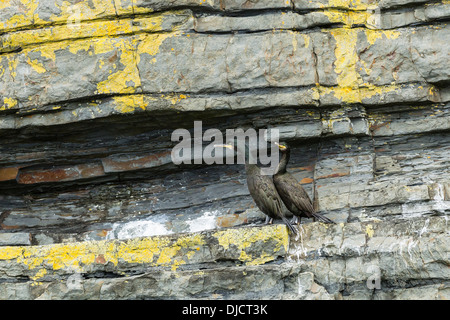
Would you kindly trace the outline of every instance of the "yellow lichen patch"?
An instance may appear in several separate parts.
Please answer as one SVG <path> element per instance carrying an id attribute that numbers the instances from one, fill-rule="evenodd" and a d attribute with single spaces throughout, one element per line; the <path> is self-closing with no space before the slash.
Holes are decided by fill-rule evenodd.
<path id="1" fill-rule="evenodd" d="M 303 39 L 304 37 L 305 48 L 308 48 L 310 44 L 310 36 L 306 34 L 302 34 Z"/>
<path id="2" fill-rule="evenodd" d="M 41 278 L 47 274 L 47 270 L 45 269 L 41 269 L 32 277 L 31 278 L 32 280 L 36 280 Z"/>
<path id="3" fill-rule="evenodd" d="M 88 249 L 89 243 L 84 243 L 80 244 L 65 244 L 49 246 L 24 247 L 23 254 L 17 258 L 17 263 L 25 265 L 31 270 L 33 270 L 37 268 L 48 267 L 54 270 L 60 270 L 58 269 L 68 268 L 72 270 L 80 270 L 82 264 L 90 264 L 94 262 L 94 257 L 92 253 L 90 253 Z"/>
<path id="4" fill-rule="evenodd" d="M 319 100 L 321 95 L 321 91 L 322 91 L 320 86 L 319 83 L 316 83 L 316 86 L 310 89 L 309 90 L 309 94 L 311 95 L 312 99 L 317 101 Z M 311 116 L 313 116 L 313 114 L 308 114 Z"/>
<path id="5" fill-rule="evenodd" d="M 158 260 L 157 259 L 157 264 L 162 265 L 168 265 L 172 262 L 172 258 L 176 255 L 179 249 L 175 247 L 167 247 L 169 248 L 164 248 L 160 254 Z"/>
<path id="6" fill-rule="evenodd" d="M 262 253 L 261 256 L 258 257 L 254 259 L 249 259 L 246 265 L 260 265 L 270 261 L 273 261 L 274 259 L 273 255 L 268 254 L 266 253 Z"/>
<path id="7" fill-rule="evenodd" d="M 368 24 L 371 18 L 371 13 L 364 11 L 343 11 L 331 9 L 329 9 L 322 11 L 328 18 L 330 22 L 335 23 L 341 23 L 349 27 L 355 25 Z"/>
<path id="8" fill-rule="evenodd" d="M 134 12 L 133 4 L 133 0 L 113 0 L 115 9 L 116 9 L 116 13 L 117 15 L 128 14 L 133 14 Z"/>
<path id="9" fill-rule="evenodd" d="M 350 10 L 367 10 L 371 8 L 375 7 L 376 4 L 369 4 L 368 1 L 362 0 L 329 0 L 328 3 L 328 7 L 336 8 L 340 8 Z"/>
<path id="10" fill-rule="evenodd" d="M 2 51 L 10 50 L 15 48 L 41 44 L 49 42 L 54 42 L 66 40 L 75 40 L 81 38 L 105 36 L 119 34 L 131 33 L 131 21 L 118 21 L 106 21 L 98 22 L 96 21 L 83 23 L 77 28 L 68 27 L 67 25 L 61 25 L 31 30 L 18 31 L 2 36 L 1 40 L 2 46 Z"/>
<path id="11" fill-rule="evenodd" d="M 127 263 L 156 263 L 155 258 L 160 254 L 162 249 L 170 245 L 169 239 L 161 237 L 156 237 L 152 238 L 139 238 L 130 240 L 123 242 L 113 242 L 108 244 L 109 246 L 105 252 L 104 257 L 107 262 L 110 261 L 116 265 L 119 261 L 123 261 Z"/>
<path id="12" fill-rule="evenodd" d="M 54 22 L 64 22 L 76 28 L 81 21 L 101 18 L 106 17 L 112 17 L 116 15 L 116 11 L 112 2 L 113 1 L 91 0 L 89 1 L 84 1 L 72 2 L 66 1 L 58 2 L 54 2 L 55 7 L 59 9 L 59 13 L 50 15 L 49 21 L 40 19 L 37 14 L 35 16 L 35 24 L 48 24 Z"/>
<path id="13" fill-rule="evenodd" d="M 36 45 L 44 43 L 68 40 L 74 40 L 84 38 L 93 38 L 123 35 L 128 35 L 146 32 L 157 32 L 163 30 L 162 24 L 166 16 L 170 14 L 184 16 L 188 14 L 184 11 L 175 11 L 171 12 L 160 13 L 144 18 L 127 18 L 118 20 L 86 21 L 81 23 L 76 27 L 65 24 L 29 30 L 23 30 L 5 34 L 0 37 L 0 52 L 5 52 L 19 47 L 23 48 L 32 45 Z M 182 23 L 178 25 L 174 25 L 173 30 L 179 29 Z"/>
<path id="14" fill-rule="evenodd" d="M 296 52 L 298 43 L 297 38 L 294 31 L 288 31 L 293 35 L 292 38 L 292 42 L 293 52 Z"/>
<path id="15" fill-rule="evenodd" d="M 363 87 L 359 89 L 359 93 L 361 100 L 370 98 L 376 95 L 381 95 L 396 91 L 396 90 L 400 89 L 400 86 L 395 84 L 390 84 L 392 85 L 380 86 L 368 85 L 367 87 Z"/>
<path id="16" fill-rule="evenodd" d="M 400 34 L 395 31 L 386 31 L 355 29 L 339 28 L 329 31 L 336 41 L 334 69 L 337 75 L 338 87 L 327 87 L 319 88 L 319 95 L 332 94 L 337 98 L 346 103 L 359 103 L 363 100 L 378 94 L 383 94 L 397 90 L 399 86 L 394 84 L 383 86 L 376 86 L 368 83 L 364 83 L 357 69 L 358 63 L 365 66 L 365 73 L 370 74 L 371 70 L 359 58 L 356 51 L 356 47 L 358 36 L 361 32 L 364 32 L 370 44 L 383 37 L 383 35 L 389 39 L 396 39 Z"/>
<path id="17" fill-rule="evenodd" d="M 370 224 L 369 223 L 366 227 L 366 233 L 369 237 L 369 238 L 373 237 L 374 233 L 374 230 L 372 225 Z"/>
<path id="18" fill-rule="evenodd" d="M 133 0 L 124 1 L 120 0 L 106 1 L 97 0 L 81 1 L 55 1 L 48 4 L 55 7 L 50 9 L 52 9 L 52 14 L 44 19 L 39 15 L 40 11 L 38 7 L 39 2 L 34 0 L 19 0 L 15 1 L 0 1 L 0 11 L 4 12 L 5 19 L 0 22 L 0 31 L 13 31 L 19 29 L 30 28 L 32 26 L 41 26 L 57 25 L 58 29 L 54 31 L 55 37 L 65 33 L 76 34 L 80 32 L 86 32 L 87 28 L 83 24 L 91 25 L 104 23 L 106 26 L 116 23 L 107 19 L 139 13 L 149 13 L 154 10 L 149 8 L 133 6 Z M 155 25 L 150 21 L 146 21 L 144 18 L 140 26 L 136 26 L 136 32 L 141 27 L 151 26 Z M 92 20 L 101 20 L 103 21 L 95 22 Z M 92 28 L 94 33 L 96 28 Z M 44 33 L 49 30 L 43 30 Z"/>
<path id="19" fill-rule="evenodd" d="M 347 20 L 348 14 L 345 12 L 340 11 L 331 9 L 326 9 L 328 10 L 324 10 L 323 12 L 328 18 L 330 22 L 335 23 L 343 23 Z"/>
<path id="20" fill-rule="evenodd" d="M 346 103 L 360 103 L 364 100 L 372 97 L 378 95 L 386 94 L 400 89 L 399 85 L 391 84 L 393 85 L 381 86 L 368 85 L 364 87 L 318 87 L 319 92 L 320 96 L 331 94 L 338 99 Z"/>
<path id="21" fill-rule="evenodd" d="M 33 25 L 34 13 L 38 6 L 38 2 L 33 0 L 1 1 L 0 2 L 0 11 L 12 13 L 8 18 L 7 14 L 5 20 L 0 21 L 0 31 L 5 30 L 19 28 L 28 25 Z"/>
<path id="22" fill-rule="evenodd" d="M 164 40 L 170 37 L 174 36 L 174 33 L 167 33 L 165 34 L 147 34 L 140 38 L 140 43 L 138 47 L 138 60 L 140 54 L 144 53 L 148 54 L 152 56 L 156 55 L 159 51 L 159 49 Z"/>
<path id="23" fill-rule="evenodd" d="M 433 85 L 431 85 L 428 90 L 428 96 L 430 100 L 435 102 L 439 101 L 439 90 Z"/>
<path id="24" fill-rule="evenodd" d="M 10 55 L 9 55 L 5 57 L 8 61 L 8 68 L 12 77 L 15 78 L 16 76 L 16 69 L 18 64 L 18 60 L 16 56 Z"/>
<path id="25" fill-rule="evenodd" d="M 231 245 L 236 246 L 238 250 L 241 250 L 239 259 L 247 264 L 260 264 L 275 259 L 275 253 L 279 251 L 282 247 L 286 253 L 288 249 L 289 238 L 286 226 L 282 225 L 275 226 L 268 226 L 260 228 L 245 228 L 231 229 L 214 233 L 213 236 L 217 238 L 219 245 L 223 247 L 227 251 Z M 246 252 L 245 249 L 250 247 L 253 243 L 260 242 L 267 242 L 269 241 L 273 243 L 273 252 L 261 252 L 258 257 L 254 257 Z"/>
<path id="26" fill-rule="evenodd" d="M 128 113 L 133 112 L 137 109 L 139 108 L 143 110 L 147 109 L 146 108 L 143 95 L 138 94 L 140 95 L 133 95 L 117 96 L 113 98 L 115 105 L 115 110 L 116 110 L 121 113 Z"/>
<path id="27" fill-rule="evenodd" d="M 107 37 L 99 38 L 86 40 L 68 41 L 53 43 L 32 50 L 24 51 L 25 55 L 32 51 L 39 52 L 42 57 L 55 61 L 56 57 L 56 52 L 62 50 L 67 50 L 73 54 L 80 54 L 81 51 L 89 52 L 89 55 L 96 55 L 113 52 L 121 66 L 119 69 L 115 63 L 111 63 L 110 74 L 107 79 L 100 81 L 97 85 L 97 93 L 132 93 L 141 85 L 136 60 L 136 45 L 134 39 L 120 40 Z M 28 62 L 37 72 L 45 72 L 44 66 L 34 61 L 29 60 Z M 10 69 L 14 70 L 15 66 L 11 65 Z M 100 60 L 103 68 L 104 61 Z M 12 70 L 10 74 L 15 75 Z"/>
<path id="28" fill-rule="evenodd" d="M 390 40 L 396 39 L 400 36 L 400 32 L 399 31 L 391 30 L 366 30 L 365 33 L 367 40 L 371 46 L 372 45 L 374 44 L 376 40 L 383 38 L 383 36 Z"/>
<path id="29" fill-rule="evenodd" d="M 292 36 L 292 44 L 293 52 L 296 52 L 298 45 L 298 36 L 301 35 L 299 36 L 303 37 L 304 43 L 304 47 L 307 48 L 309 47 L 311 39 L 309 35 L 307 34 L 305 34 L 295 31 L 288 30 L 287 32 L 289 32 Z"/>
<path id="30" fill-rule="evenodd" d="M 140 77 L 137 68 L 137 64 L 134 45 L 128 42 L 116 42 L 115 45 L 121 53 L 120 56 L 120 63 L 124 66 L 123 70 L 116 69 L 106 80 L 102 81 L 97 84 L 97 93 L 131 93 L 135 92 L 137 88 L 141 86 Z"/>
<path id="31" fill-rule="evenodd" d="M 55 1 L 48 4 L 55 7 L 51 11 L 59 13 L 54 13 L 44 19 L 39 15 L 40 11 L 38 7 L 39 2 L 34 0 L 19 0 L 15 1 L 0 1 L 0 10 L 6 12 L 10 12 L 11 16 L 0 22 L 0 30 L 9 31 L 31 26 L 41 26 L 55 23 L 71 25 L 73 28 L 77 28 L 79 23 L 82 21 L 101 18 L 112 17 L 116 16 L 116 10 L 112 1 L 91 0 L 87 1 Z"/>
<path id="32" fill-rule="evenodd" d="M 182 100 L 187 99 L 188 96 L 183 94 L 170 94 L 166 95 L 161 95 L 161 98 L 165 99 L 170 101 L 172 105 L 174 105 L 178 103 Z"/>
<path id="33" fill-rule="evenodd" d="M 358 58 L 356 51 L 357 36 L 359 29 L 354 29 L 338 28 L 330 31 L 331 35 L 336 39 L 336 48 L 335 50 L 336 60 L 334 64 L 337 75 L 337 82 L 340 87 L 347 88 L 357 88 L 360 83 L 362 82 L 356 70 L 356 65 Z"/>
<path id="34" fill-rule="evenodd" d="M 10 260 L 19 258 L 23 253 L 23 248 L 21 247 L 0 247 L 0 260 Z"/>
<path id="35" fill-rule="evenodd" d="M 135 5 L 133 5 L 133 9 L 134 13 L 135 14 L 150 13 L 154 11 L 154 9 L 147 7 L 139 7 Z"/>
<path id="36" fill-rule="evenodd" d="M 5 110 L 7 110 L 15 107 L 16 105 L 17 107 L 18 101 L 16 99 L 7 97 L 4 97 L 3 100 L 3 105 L 0 105 L 0 111 Z"/>
<path id="37" fill-rule="evenodd" d="M 328 94 L 330 94 L 334 96 L 344 102 L 349 103 L 360 103 L 361 101 L 360 91 L 359 88 L 343 87 L 318 87 L 319 92 L 320 96 L 324 96 Z"/>
<path id="38" fill-rule="evenodd" d="M 161 250 L 159 257 L 156 263 L 158 265 L 172 265 L 172 270 L 176 270 L 178 266 L 186 263 L 186 261 L 181 257 L 186 256 L 188 260 L 194 256 L 197 250 L 191 250 L 189 249 L 197 248 L 205 244 L 205 240 L 201 234 L 190 234 L 192 235 L 181 236 L 173 243 L 169 246 L 164 246 Z M 186 251 L 180 254 L 181 250 Z"/>
<path id="39" fill-rule="evenodd" d="M 86 242 L 25 247 L 0 247 L 0 260 L 8 260 L 16 263 L 36 272 L 33 280 L 43 276 L 52 270 L 54 271 L 62 269 L 73 272 L 82 272 L 96 264 L 104 264 L 111 263 L 116 265 L 120 262 L 125 263 L 137 264 L 147 263 L 153 266 L 172 266 L 173 270 L 178 266 L 185 263 L 189 259 L 198 251 L 197 248 L 205 244 L 205 240 L 201 234 L 190 234 L 192 235 L 181 236 L 172 241 L 167 237 L 158 237 L 140 238 L 123 241 L 114 240 L 108 241 L 90 241 Z"/>
<path id="40" fill-rule="evenodd" d="M 28 57 L 27 63 L 38 73 L 42 73 L 46 72 L 46 70 L 42 64 L 37 59 L 33 60 L 32 60 L 29 58 Z"/>
<path id="41" fill-rule="evenodd" d="M 282 252 L 287 252 L 289 239 L 287 228 L 281 225 L 256 228 L 248 228 L 230 229 L 219 231 L 209 234 L 197 233 L 175 236 L 161 236 L 138 238 L 127 240 L 112 240 L 92 241 L 35 246 L 0 247 L 0 261 L 22 268 L 34 281 L 47 275 L 52 276 L 56 271 L 61 270 L 65 273 L 70 272 L 90 272 L 109 264 L 116 266 L 126 267 L 126 264 L 146 264 L 150 266 L 163 266 L 176 270 L 179 266 L 191 262 L 196 263 L 202 259 L 212 259 L 201 248 L 208 244 L 214 243 L 214 238 L 224 250 L 233 249 L 232 255 L 246 264 L 253 265 L 261 264 L 275 259 Z M 249 248 L 256 248 L 262 248 L 260 252 Z M 210 252 L 208 246 L 206 252 Z"/>

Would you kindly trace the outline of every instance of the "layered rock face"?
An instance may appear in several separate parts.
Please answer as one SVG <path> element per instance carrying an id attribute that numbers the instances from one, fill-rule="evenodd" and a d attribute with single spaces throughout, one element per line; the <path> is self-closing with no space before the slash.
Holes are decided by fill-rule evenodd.
<path id="1" fill-rule="evenodd" d="M 224 299 L 446 299 L 450 298 L 447 215 L 450 211 L 450 37 L 448 1 L 372 0 L 162 1 L 155 0 L 113 1 L 20 1 L 0 3 L 0 299 L 164 299 L 181 298 Z M 279 128 L 281 139 L 291 144 L 292 154 L 289 169 L 310 194 L 318 211 L 337 222 L 334 226 L 304 220 L 296 237 L 288 232 L 284 225 L 260 226 L 264 218 L 248 194 L 243 165 L 173 164 L 171 157 L 173 130 L 183 128 L 194 134 L 194 121 L 202 121 L 202 130 L 246 128 Z"/>

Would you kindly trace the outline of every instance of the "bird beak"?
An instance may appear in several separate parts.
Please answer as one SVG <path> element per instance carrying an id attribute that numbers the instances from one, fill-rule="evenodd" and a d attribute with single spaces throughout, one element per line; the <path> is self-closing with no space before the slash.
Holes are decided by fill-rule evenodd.
<path id="1" fill-rule="evenodd" d="M 228 144 L 217 144 L 213 146 L 216 147 L 220 147 L 227 148 L 231 150 L 234 150 L 232 145 Z"/>
<path id="2" fill-rule="evenodd" d="M 274 144 L 278 146 L 280 150 L 284 150 L 286 147 L 282 145 L 281 146 L 278 142 L 274 142 Z"/>

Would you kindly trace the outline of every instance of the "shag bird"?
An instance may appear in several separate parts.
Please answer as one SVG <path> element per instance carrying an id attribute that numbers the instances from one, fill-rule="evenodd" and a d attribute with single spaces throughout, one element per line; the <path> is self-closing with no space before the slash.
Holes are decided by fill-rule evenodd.
<path id="1" fill-rule="evenodd" d="M 283 208 L 283 204 L 274 184 L 273 179 L 271 175 L 263 175 L 260 168 L 254 163 L 257 163 L 249 159 L 253 159 L 251 154 L 247 145 L 245 147 L 245 167 L 248 190 L 249 190 L 250 194 L 257 206 L 266 216 L 266 224 L 271 224 L 275 218 L 281 219 L 295 235 L 297 231 L 286 217 Z M 215 147 L 224 147 L 239 152 L 244 152 L 238 146 L 236 142 L 234 145 L 230 144 L 215 145 Z"/>
<path id="2" fill-rule="evenodd" d="M 282 155 L 279 164 L 273 177 L 273 181 L 278 193 L 286 206 L 293 214 L 298 224 L 300 223 L 301 217 L 313 218 L 313 222 L 317 219 L 326 223 L 335 223 L 335 222 L 324 216 L 316 212 L 315 211 L 311 200 L 307 193 L 297 180 L 288 172 L 287 173 L 286 169 L 290 156 L 290 149 L 288 145 L 275 143 L 277 144 Z"/>

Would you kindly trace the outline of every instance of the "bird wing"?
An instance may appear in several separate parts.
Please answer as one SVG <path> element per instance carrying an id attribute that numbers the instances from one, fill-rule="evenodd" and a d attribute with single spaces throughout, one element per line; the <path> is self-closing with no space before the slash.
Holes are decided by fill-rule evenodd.
<path id="1" fill-rule="evenodd" d="M 272 176 L 260 175 L 252 175 L 247 177 L 247 182 L 250 193 L 252 197 L 259 209 L 269 216 L 274 218 L 282 214 L 282 205 L 281 200 L 275 187 L 272 180 Z"/>
<path id="2" fill-rule="evenodd" d="M 290 173 L 287 172 L 283 174 L 274 178 L 275 184 L 278 191 L 284 200 L 287 200 L 292 203 L 300 210 L 308 214 L 308 215 L 314 213 L 315 211 L 311 200 L 307 193 L 301 185 Z M 286 204 L 288 207 L 290 205 Z"/>

